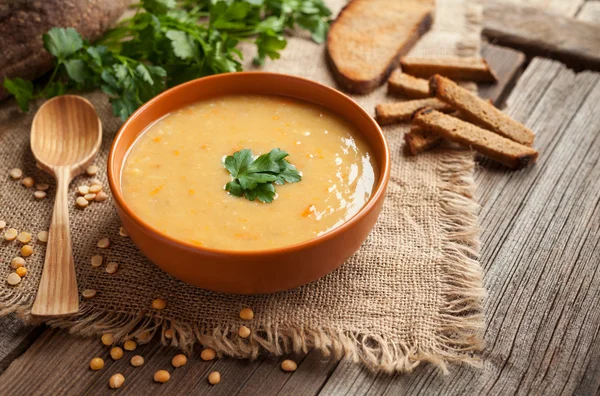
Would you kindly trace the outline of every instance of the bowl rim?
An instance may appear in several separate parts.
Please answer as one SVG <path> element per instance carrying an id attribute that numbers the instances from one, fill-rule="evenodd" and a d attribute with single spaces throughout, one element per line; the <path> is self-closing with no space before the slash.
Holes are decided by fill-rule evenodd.
<path id="1" fill-rule="evenodd" d="M 107 160 L 107 177 L 113 197 L 117 204 L 127 215 L 131 219 L 142 228 L 156 235 L 172 244 L 194 251 L 217 255 L 238 256 L 260 256 L 292 253 L 323 242 L 345 232 L 371 212 L 385 193 L 389 178 L 391 163 L 389 146 L 386 138 L 380 126 L 367 111 L 351 98 L 339 90 L 313 80 L 288 74 L 259 71 L 243 71 L 237 72 L 225 73 L 198 78 L 175 86 L 159 94 L 138 108 L 121 126 L 115 136 L 110 148 Z M 318 86 L 344 101 L 349 103 L 367 119 L 376 132 L 383 146 L 381 161 L 383 165 L 379 171 L 379 179 L 373 193 L 365 205 L 354 215 L 337 227 L 313 238 L 289 245 L 274 248 L 250 250 L 233 250 L 221 249 L 199 246 L 170 236 L 166 234 L 149 224 L 131 209 L 124 198 L 120 186 L 117 187 L 115 171 L 122 172 L 122 166 L 116 167 L 114 154 L 130 124 L 143 113 L 160 101 L 167 100 L 169 96 L 178 94 L 203 81 L 232 78 L 234 76 L 238 78 L 251 78 L 255 76 L 286 78 Z M 294 98 L 314 104 L 309 100 Z M 129 145 L 128 150 L 133 146 Z M 270 95 L 278 95 L 274 93 Z"/>

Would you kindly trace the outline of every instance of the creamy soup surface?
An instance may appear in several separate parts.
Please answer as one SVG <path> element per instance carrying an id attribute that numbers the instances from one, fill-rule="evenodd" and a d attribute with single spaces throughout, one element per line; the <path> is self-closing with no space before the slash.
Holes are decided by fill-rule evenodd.
<path id="1" fill-rule="evenodd" d="M 318 106 L 282 97 L 246 96 L 225 96 L 196 103 L 165 116 L 144 131 L 130 150 L 122 174 L 122 190 L 126 201 L 139 216 L 153 227 L 174 238 L 204 247 L 232 250 L 254 250 L 287 246 L 313 238 L 342 224 L 359 210 L 372 194 L 377 174 L 369 146 L 357 130 L 343 119 Z M 290 154 L 286 159 L 301 172 L 302 181 L 276 186 L 276 199 L 270 204 L 230 195 L 223 188 L 232 178 L 223 165 L 223 158 L 245 148 L 251 149 L 255 156 L 280 148 Z"/>

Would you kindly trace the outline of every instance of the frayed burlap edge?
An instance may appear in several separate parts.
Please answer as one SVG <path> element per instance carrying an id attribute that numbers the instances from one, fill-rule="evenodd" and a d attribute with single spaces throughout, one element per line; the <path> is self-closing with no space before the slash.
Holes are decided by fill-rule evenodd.
<path id="1" fill-rule="evenodd" d="M 256 358 L 262 350 L 278 355 L 296 352 L 307 352 L 312 349 L 320 350 L 325 357 L 342 358 L 362 363 L 371 370 L 389 372 L 410 372 L 422 362 L 429 362 L 439 367 L 443 373 L 448 373 L 447 363 L 463 363 L 478 366 L 480 362 L 476 355 L 482 345 L 480 334 L 483 325 L 482 302 L 484 296 L 481 267 L 476 260 L 479 248 L 477 217 L 478 206 L 473 198 L 474 183 L 472 178 L 474 163 L 471 152 L 448 151 L 437 152 L 440 197 L 439 204 L 440 232 L 443 236 L 441 258 L 437 266 L 440 272 L 441 286 L 441 296 L 438 326 L 432 345 L 416 345 L 371 334 L 362 334 L 335 328 L 321 328 L 309 329 L 298 326 L 274 326 L 255 329 L 250 338 L 244 339 L 237 336 L 237 327 L 220 327 L 209 329 L 190 324 L 177 322 L 169 318 L 143 311 L 138 315 L 120 312 L 99 312 L 92 306 L 83 310 L 75 317 L 53 319 L 47 322 L 52 327 L 68 328 L 69 332 L 85 336 L 97 336 L 103 333 L 112 333 L 116 340 L 136 339 L 141 343 L 149 342 L 155 335 L 159 336 L 164 344 L 178 347 L 187 352 L 191 351 L 195 343 L 212 348 L 221 355 L 239 358 Z M 5 301 L 0 316 L 14 311 L 25 320 L 32 322 L 30 308 L 31 301 Z M 171 329 L 174 335 L 169 339 L 164 336 L 167 329 Z"/>

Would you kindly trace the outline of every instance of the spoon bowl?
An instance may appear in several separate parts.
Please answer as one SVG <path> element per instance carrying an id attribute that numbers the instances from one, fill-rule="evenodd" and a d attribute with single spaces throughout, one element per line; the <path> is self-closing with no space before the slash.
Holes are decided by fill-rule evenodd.
<path id="1" fill-rule="evenodd" d="M 35 157 L 45 171 L 53 175 L 57 168 L 64 167 L 72 168 L 72 178 L 81 173 L 92 160 L 100 146 L 102 134 L 101 123 L 94 107 L 89 101 L 79 96 L 71 95 L 64 95 L 49 100 L 40 107 L 33 120 L 31 131 L 31 148 Z"/>
<path id="2" fill-rule="evenodd" d="M 32 308 L 32 314 L 40 316 L 55 316 L 72 314 L 78 311 L 78 293 L 72 252 L 68 212 L 68 188 L 72 179 L 81 173 L 92 161 L 100 146 L 102 135 L 101 123 L 92 104 L 84 98 L 73 95 L 64 95 L 49 100 L 40 107 L 33 120 L 31 131 L 31 149 L 41 168 L 56 178 L 56 194 L 44 266 L 37 295 Z"/>

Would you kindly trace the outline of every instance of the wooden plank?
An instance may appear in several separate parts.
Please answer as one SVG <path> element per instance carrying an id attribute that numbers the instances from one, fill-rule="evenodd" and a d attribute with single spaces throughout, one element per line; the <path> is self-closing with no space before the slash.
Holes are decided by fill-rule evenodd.
<path id="1" fill-rule="evenodd" d="M 481 53 L 498 77 L 497 83 L 491 84 L 478 84 L 478 90 L 479 96 L 486 99 L 491 99 L 497 107 L 501 107 L 523 71 L 526 58 L 523 53 L 509 48 L 489 44 L 485 44 L 482 48 Z"/>
<path id="2" fill-rule="evenodd" d="M 540 162 L 532 168 L 517 173 L 485 166 L 477 170 L 478 194 L 486 197 L 481 213 L 482 264 L 485 268 L 487 329 L 485 333 L 484 370 L 465 367 L 454 368 L 449 376 L 444 377 L 432 366 L 419 367 L 413 374 L 393 378 L 378 378 L 356 387 L 354 382 L 366 378 L 364 370 L 357 373 L 341 363 L 324 388 L 325 394 L 438 394 L 443 395 L 466 394 L 574 394 L 596 394 L 600 388 L 600 370 L 596 362 L 600 361 L 600 312 L 595 307 L 600 294 L 600 216 L 600 117 L 595 110 L 600 99 L 600 75 L 588 72 L 576 75 L 555 61 L 535 59 L 520 80 L 508 101 L 508 112 L 539 132 L 535 145 L 541 152 Z"/>
<path id="3" fill-rule="evenodd" d="M 600 1 L 596 0 L 588 1 L 583 4 L 578 14 L 577 15 L 576 19 L 585 22 L 592 23 L 596 23 L 600 22 Z"/>
<path id="4" fill-rule="evenodd" d="M 524 5 L 541 9 L 553 14 L 565 16 L 571 16 L 575 15 L 585 1 L 586 0 L 495 0 L 502 4 L 507 4 Z"/>
<path id="5" fill-rule="evenodd" d="M 487 1 L 484 10 L 484 25 L 483 34 L 494 43 L 519 49 L 531 56 L 547 56 L 560 61 L 577 70 L 589 69 L 600 70 L 600 26 L 590 23 L 559 15 L 555 15 L 536 8 L 505 4 L 499 4 L 494 1 Z"/>
<path id="6" fill-rule="evenodd" d="M 23 353 L 35 340 L 43 331 L 44 327 L 29 326 L 24 324 L 14 313 L 0 318 L 0 374 L 9 366 L 11 362 Z"/>

